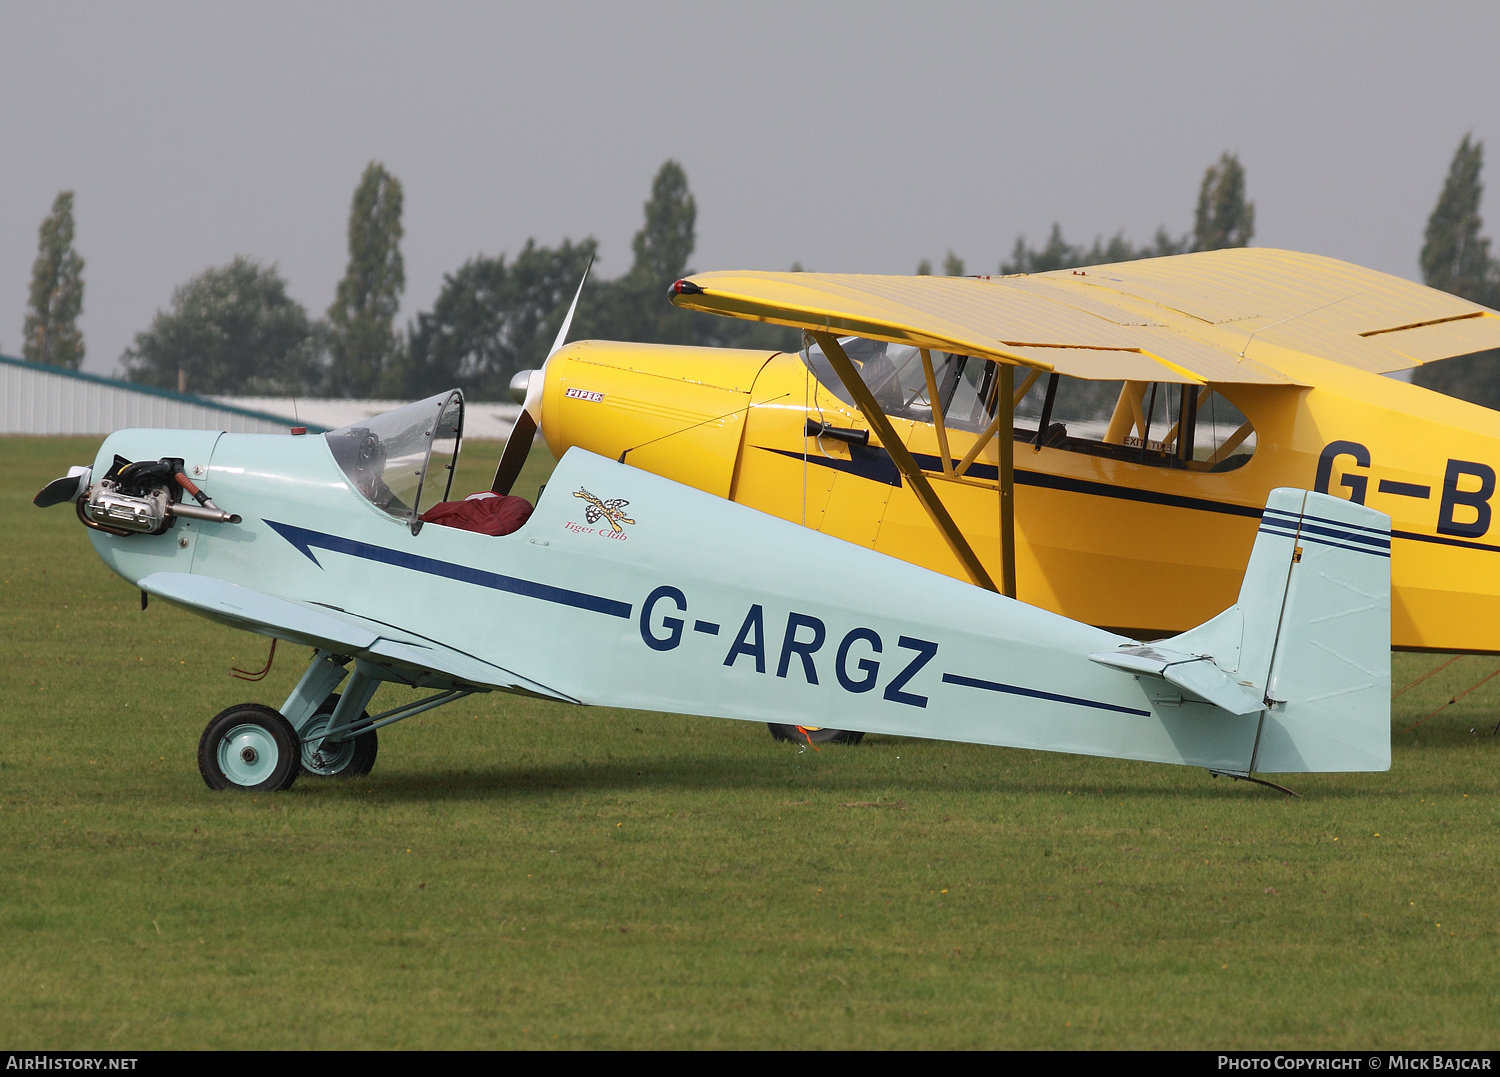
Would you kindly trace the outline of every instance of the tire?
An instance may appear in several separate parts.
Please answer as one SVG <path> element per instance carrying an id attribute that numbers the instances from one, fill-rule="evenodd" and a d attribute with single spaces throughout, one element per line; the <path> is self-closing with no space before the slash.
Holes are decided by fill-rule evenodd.
<path id="1" fill-rule="evenodd" d="M 280 712 L 260 704 L 246 703 L 225 709 L 209 723 L 200 739 L 198 759 L 201 774 L 208 787 L 215 790 L 278 791 L 289 789 L 298 775 L 300 754 L 297 737 L 291 725 Z"/>
<path id="2" fill-rule="evenodd" d="M 378 733 L 373 731 L 345 740 L 328 754 L 315 752 L 310 742 L 301 744 L 299 756 L 301 773 L 307 777 L 344 779 L 366 776 L 372 769 L 378 754 Z M 304 735 L 318 734 L 326 728 L 341 697 L 339 693 L 333 693 L 324 701 L 305 727 Z M 361 719 L 369 718 L 368 711 L 361 713 Z"/>
<path id="3" fill-rule="evenodd" d="M 864 732 L 811 726 L 801 727 L 805 734 L 795 725 L 768 723 L 768 728 L 774 740 L 806 744 L 810 742 L 815 745 L 828 744 L 858 744 L 864 736 Z"/>

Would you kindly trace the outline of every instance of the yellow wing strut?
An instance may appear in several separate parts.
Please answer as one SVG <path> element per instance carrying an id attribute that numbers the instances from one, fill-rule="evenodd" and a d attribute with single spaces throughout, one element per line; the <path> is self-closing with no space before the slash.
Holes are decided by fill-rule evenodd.
<path id="1" fill-rule="evenodd" d="M 999 491 L 1000 533 L 1003 593 L 1012 599 L 1017 595 L 1014 532 L 1014 368 L 1011 364 L 1001 363 L 998 370 L 999 384 L 996 399 L 997 418 L 1001 419 L 997 434 L 999 454 L 998 467 Z"/>
<path id="2" fill-rule="evenodd" d="M 835 336 L 829 332 L 812 331 L 812 335 L 828 359 L 833 369 L 851 395 L 934 524 L 975 584 L 995 592 L 999 591 L 914 459 L 910 454 Z M 1004 491 L 1010 487 L 1011 471 L 1005 467 L 1006 449 L 1002 446 L 1002 521 L 1006 516 Z M 1001 537 L 1007 551 L 1011 551 L 1013 545 L 1009 534 Z M 1009 373 L 1012 368 L 1002 363 L 1001 370 Z M 1006 392 L 1004 401 L 1011 402 L 1011 395 Z M 1009 590 L 1014 593 L 1013 578 Z M 1007 410 L 1013 412 L 1013 402 Z"/>

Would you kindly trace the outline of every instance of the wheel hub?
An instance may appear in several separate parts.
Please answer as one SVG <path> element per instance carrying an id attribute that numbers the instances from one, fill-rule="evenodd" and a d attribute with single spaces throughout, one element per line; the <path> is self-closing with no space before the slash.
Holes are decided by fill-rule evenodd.
<path id="1" fill-rule="evenodd" d="M 219 766 L 225 776 L 236 785 L 244 787 L 255 786 L 267 780 L 276 769 L 278 760 L 277 745 L 269 730 L 257 724 L 243 724 L 231 728 L 220 741 L 217 752 Z"/>
<path id="2" fill-rule="evenodd" d="M 299 735 L 303 742 L 301 748 L 302 766 L 311 773 L 323 776 L 337 775 L 351 764 L 355 753 L 355 738 L 349 738 L 335 745 L 320 745 L 320 738 L 331 722 L 331 714 L 319 714 L 312 719 Z"/>

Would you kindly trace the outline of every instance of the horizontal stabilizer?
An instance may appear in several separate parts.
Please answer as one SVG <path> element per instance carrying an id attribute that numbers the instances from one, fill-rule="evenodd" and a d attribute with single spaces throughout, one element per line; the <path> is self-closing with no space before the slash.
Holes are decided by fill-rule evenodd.
<path id="1" fill-rule="evenodd" d="M 1238 681 L 1203 655 L 1189 654 L 1161 646 L 1144 646 L 1135 643 L 1112 651 L 1093 651 L 1088 660 L 1141 676 L 1156 676 L 1231 714 L 1255 714 L 1267 704 L 1254 689 Z"/>
<path id="2" fill-rule="evenodd" d="M 1196 694 L 1231 714 L 1241 715 L 1257 713 L 1264 708 L 1264 700 L 1254 691 L 1243 686 L 1222 670 L 1209 658 L 1196 662 L 1170 665 L 1163 673 L 1169 682 Z"/>
<path id="3" fill-rule="evenodd" d="M 1231 714 L 1244 715 L 1258 713 L 1265 705 L 1263 699 L 1256 691 L 1243 685 L 1219 668 L 1211 658 L 1184 653 L 1158 646 L 1129 645 L 1114 651 L 1097 651 L 1089 655 L 1089 660 L 1135 674 L 1160 678 Z"/>

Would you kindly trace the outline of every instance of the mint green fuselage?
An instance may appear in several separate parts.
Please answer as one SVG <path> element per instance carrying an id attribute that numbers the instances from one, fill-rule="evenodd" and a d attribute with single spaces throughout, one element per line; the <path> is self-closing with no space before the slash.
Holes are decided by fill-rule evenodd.
<path id="1" fill-rule="evenodd" d="M 180 456 L 218 506 L 243 518 L 239 524 L 178 520 L 164 535 L 90 534 L 97 552 L 122 578 L 218 620 L 381 664 L 417 681 L 522 691 L 569 701 L 1189 764 L 1224 771 L 1386 769 L 1387 745 L 1331 761 L 1254 758 L 1263 721 L 1276 723 L 1276 711 L 1237 715 L 1088 657 L 1133 642 L 575 448 L 564 455 L 529 521 L 513 535 L 494 537 L 438 526 L 411 527 L 377 509 L 348 482 L 322 437 L 135 430 L 113 434 L 102 447 L 93 473 L 101 476 L 116 453 L 130 459 Z M 1388 583 L 1384 631 L 1389 640 Z"/>

